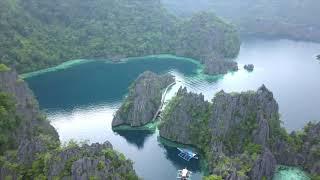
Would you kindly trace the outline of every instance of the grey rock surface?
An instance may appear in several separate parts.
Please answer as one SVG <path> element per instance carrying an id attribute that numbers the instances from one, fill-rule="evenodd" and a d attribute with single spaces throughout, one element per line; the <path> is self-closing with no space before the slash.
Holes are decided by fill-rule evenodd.
<path id="1" fill-rule="evenodd" d="M 166 112 L 165 110 L 163 117 L 163 121 L 160 127 L 160 136 L 174 141 L 179 142 L 186 144 L 192 144 L 191 139 L 192 139 L 191 134 L 189 130 L 194 120 L 193 115 L 193 110 L 197 110 L 200 114 L 204 112 L 209 108 L 209 102 L 205 101 L 203 94 L 198 94 L 187 92 L 187 89 L 180 87 L 180 89 L 178 90 L 176 98 L 174 98 L 171 104 L 172 111 Z"/>
<path id="2" fill-rule="evenodd" d="M 197 121 L 192 117 L 192 113 L 191 109 L 197 109 L 200 113 L 204 113 L 208 107 L 211 107 L 210 113 L 211 115 L 208 124 L 213 137 L 224 137 L 228 135 L 230 130 L 235 126 L 251 118 L 258 124 L 258 128 L 254 131 L 253 136 L 256 143 L 265 146 L 267 143 L 269 136 L 269 129 L 268 120 L 278 114 L 278 105 L 274 98 L 272 93 L 263 85 L 255 92 L 250 91 L 241 93 L 226 93 L 223 91 L 217 93 L 213 100 L 212 107 L 209 102 L 205 101 L 203 95 L 199 95 L 192 93 L 187 93 L 186 89 L 180 89 L 177 94 L 178 100 L 177 104 L 173 107 L 168 107 L 172 109 L 165 118 L 163 125 L 160 128 L 160 135 L 163 137 L 186 144 L 190 143 L 189 138 L 190 133 L 189 128 L 194 121 Z"/>
<path id="3" fill-rule="evenodd" d="M 121 155 L 113 151 L 112 145 L 107 141 L 103 144 L 95 143 L 91 145 L 87 145 L 71 147 L 56 153 L 54 155 L 55 158 L 52 158 L 48 164 L 48 176 L 47 174 L 49 180 L 58 177 L 62 179 L 72 179 L 76 180 L 80 179 L 82 180 L 89 179 L 93 177 L 104 180 L 109 179 L 113 179 L 117 180 L 123 179 L 126 174 L 129 174 L 136 177 L 131 161 L 122 158 Z"/>
<path id="4" fill-rule="evenodd" d="M 210 122 L 210 127 L 212 130 L 214 136 L 224 136 L 230 130 L 232 126 L 236 125 L 249 118 L 254 118 L 258 124 L 266 124 L 262 122 L 265 119 L 269 120 L 275 115 L 277 115 L 279 108 L 277 103 L 273 97 L 273 93 L 268 90 L 263 84 L 256 92 L 252 91 L 242 92 L 244 93 L 226 93 L 223 91 L 217 93 L 213 100 L 212 112 L 213 115 Z M 269 132 L 265 132 L 264 135 L 267 136 Z M 267 139 L 267 137 L 261 137 L 261 139 Z M 262 129 L 260 130 L 269 131 L 266 129 Z M 260 142 L 263 144 L 266 142 Z"/>
<path id="5" fill-rule="evenodd" d="M 14 144 L 17 149 L 19 145 L 22 146 L 26 146 L 28 143 L 30 141 L 38 136 L 40 131 L 45 135 L 51 136 L 53 141 L 58 141 L 59 139 L 58 134 L 54 128 L 54 127 L 50 125 L 49 121 L 46 120 L 43 115 L 40 111 L 37 101 L 36 101 L 32 92 L 28 87 L 28 86 L 23 80 L 19 78 L 17 73 L 13 70 L 9 70 L 11 71 L 0 72 L 0 91 L 8 93 L 12 95 L 16 102 L 16 108 L 17 114 L 21 120 L 19 127 L 15 129 L 17 130 L 12 131 L 12 135 L 14 138 Z"/>
<path id="6" fill-rule="evenodd" d="M 254 164 L 253 168 L 251 169 L 250 176 L 251 179 L 263 179 L 264 177 L 268 180 L 272 180 L 276 167 L 277 163 L 275 158 L 269 149 L 265 149 L 264 151 L 256 161 Z"/>
<path id="7" fill-rule="evenodd" d="M 251 166 L 255 169 L 251 173 L 252 179 L 260 179 L 265 176 L 272 177 L 276 164 L 275 158 L 268 149 L 271 135 L 270 122 L 281 124 L 278 118 L 278 113 L 279 107 L 271 92 L 263 85 L 256 91 L 250 91 L 239 93 L 226 93 L 223 91 L 218 92 L 213 99 L 212 103 L 205 101 L 203 95 L 188 92 L 185 88 L 180 88 L 176 96 L 169 104 L 166 108 L 161 125 L 159 126 L 160 136 L 176 142 L 198 146 L 200 142 L 200 148 L 205 148 L 207 153 L 207 157 L 213 161 L 209 162 L 213 174 L 219 175 L 223 172 L 223 178 L 237 180 L 250 178 L 249 172 L 245 175 L 238 172 L 245 166 Z M 263 151 L 257 161 L 244 150 L 248 147 L 248 143 L 261 147 Z M 231 163 L 216 167 L 215 165 L 226 161 Z M 260 154 L 260 151 L 255 152 Z M 217 159 L 217 156 L 222 157 Z M 204 136 L 202 138 L 197 136 Z"/>
<path id="8" fill-rule="evenodd" d="M 171 84 L 175 81 L 172 75 L 158 75 L 150 71 L 146 71 L 138 77 L 136 81 L 130 87 L 128 96 L 125 100 L 122 105 L 116 113 L 114 117 L 112 122 L 112 126 L 126 125 L 135 126 L 140 126 L 144 125 L 153 120 L 153 118 L 157 112 L 161 104 L 162 95 L 167 86 Z"/>

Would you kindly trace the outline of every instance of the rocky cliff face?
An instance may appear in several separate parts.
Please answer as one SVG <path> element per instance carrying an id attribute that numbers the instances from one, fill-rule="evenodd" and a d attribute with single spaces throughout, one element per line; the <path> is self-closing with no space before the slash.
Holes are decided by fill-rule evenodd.
<path id="1" fill-rule="evenodd" d="M 272 145 L 272 148 L 276 158 L 279 163 L 284 165 L 293 166 L 301 166 L 310 173 L 314 175 L 318 175 L 319 177 L 320 171 L 320 123 L 315 124 L 309 123 L 304 129 L 303 131 L 294 132 L 289 135 L 279 137 Z"/>
<path id="2" fill-rule="evenodd" d="M 272 93 L 264 85 L 255 92 L 250 91 L 241 93 L 236 93 L 230 94 L 222 91 L 216 94 L 213 100 L 212 115 L 209 122 L 210 129 L 212 130 L 212 135 L 216 137 L 220 137 L 224 139 L 229 139 L 231 134 L 232 137 L 228 143 L 230 147 L 229 146 L 229 150 L 234 151 L 241 150 L 242 147 L 237 147 L 236 145 L 238 140 L 240 142 L 248 138 L 253 139 L 251 140 L 255 143 L 266 147 L 269 136 L 269 128 L 268 121 L 278 116 L 278 105 L 274 98 Z"/>
<path id="3" fill-rule="evenodd" d="M 0 72 L 0 91 L 11 95 L 15 102 L 16 108 L 16 115 L 21 119 L 18 127 L 17 127 L 11 132 L 14 139 L 14 147 L 18 148 L 19 144 L 24 144 L 28 141 L 32 140 L 36 137 L 40 135 L 39 131 L 43 135 L 51 136 L 54 141 L 58 141 L 58 135 L 56 131 L 49 123 L 44 117 L 42 113 L 40 112 L 37 101 L 34 98 L 33 94 L 30 90 L 25 82 L 18 77 L 17 73 L 13 69 L 8 71 Z"/>
<path id="4" fill-rule="evenodd" d="M 251 91 L 239 93 L 226 93 L 222 91 L 216 94 L 211 104 L 204 100 L 203 96 L 187 92 L 187 90 L 182 88 L 178 91 L 177 95 L 169 104 L 166 108 L 162 123 L 159 127 L 160 131 L 160 136 L 180 143 L 191 144 L 196 146 L 204 151 L 208 160 L 213 173 L 218 173 L 227 179 L 238 179 L 251 177 L 254 179 L 260 179 L 263 177 L 270 179 L 275 169 L 276 161 L 269 149 L 269 141 L 272 136 L 272 131 L 270 127 L 271 122 L 280 125 L 278 117 L 278 105 L 274 98 L 272 93 L 263 85 L 255 92 Z M 221 162 L 227 162 L 231 164 L 221 164 Z M 223 167 L 231 167 L 229 168 L 221 168 Z M 248 169 L 243 167 L 251 167 Z"/>
<path id="5" fill-rule="evenodd" d="M 198 121 L 200 122 L 203 120 L 200 118 L 195 120 L 195 116 L 202 115 L 209 111 L 210 103 L 204 100 L 204 97 L 201 93 L 200 95 L 188 92 L 186 88 L 180 88 L 177 93 L 177 94 L 170 103 L 165 110 L 163 114 L 163 120 L 160 126 L 160 136 L 164 137 L 164 138 L 172 140 L 186 144 L 193 144 L 192 139 L 192 135 L 189 131 L 195 123 L 194 121 Z"/>
<path id="6" fill-rule="evenodd" d="M 231 180 L 248 179 L 272 179 L 277 164 L 292 166 L 299 166 L 303 168 L 316 178 L 319 178 L 320 170 L 320 124 L 309 123 L 303 130 L 289 134 L 281 126 L 278 113 L 278 105 L 271 92 L 263 85 L 256 91 L 251 91 L 239 93 L 226 93 L 223 91 L 217 93 L 211 103 L 205 101 L 202 95 L 198 95 L 193 93 L 188 93 L 186 89 L 180 88 L 176 96 L 167 106 L 163 117 L 163 121 L 159 127 L 160 131 L 160 136 L 181 143 L 194 145 L 203 151 L 209 164 L 210 173 L 220 176 L 225 179 Z"/>
<path id="7" fill-rule="evenodd" d="M 207 115 L 203 119 L 207 119 L 208 126 L 210 130 L 210 134 L 214 137 L 218 137 L 225 138 L 230 135 L 234 128 L 241 126 L 246 126 L 243 128 L 249 128 L 251 132 L 250 136 L 254 142 L 263 146 L 267 145 L 267 143 L 269 136 L 269 129 L 268 120 L 278 117 L 278 103 L 274 100 L 273 95 L 264 85 L 255 92 L 247 92 L 230 94 L 222 91 L 216 94 L 212 104 L 203 100 L 205 98 L 201 95 L 197 95 L 192 93 L 188 93 L 186 89 L 180 89 L 177 94 L 177 97 L 173 99 L 165 113 L 163 123 L 160 129 L 160 133 L 163 137 L 183 143 L 189 143 L 190 141 L 187 135 L 190 135 L 190 126 L 195 125 L 199 118 L 198 114 Z M 238 138 L 246 138 L 241 136 Z M 206 109 L 210 107 L 209 111 Z"/>
<path id="8" fill-rule="evenodd" d="M 65 147 L 61 147 L 57 132 L 40 112 L 38 105 L 27 85 L 24 81 L 20 79 L 15 71 L 8 69 L 4 71 L 0 71 L 0 114 L 0 146 L 1 150 L 0 155 L 0 179 L 88 179 L 92 178 L 101 179 L 138 179 L 132 167 L 132 163 L 121 154 L 113 150 L 110 143 L 86 145 L 80 146 L 74 143 Z M 12 123 L 10 120 L 11 116 L 7 116 L 6 113 L 9 107 L 10 103 L 6 103 L 12 97 L 14 110 L 9 111 L 15 114 L 11 117 L 16 117 L 19 121 Z M 10 128 L 10 131 L 3 131 L 6 127 Z M 7 137 L 10 141 L 5 141 Z"/>
<path id="9" fill-rule="evenodd" d="M 53 179 L 57 178 L 64 179 L 88 179 L 92 178 L 101 179 L 138 179 L 132 166 L 132 162 L 128 160 L 121 154 L 116 152 L 112 150 L 112 145 L 108 141 L 102 144 L 95 143 L 91 145 L 86 144 L 81 147 L 76 145 L 74 146 L 68 147 L 61 151 L 56 151 L 51 155 L 56 158 L 51 158 L 47 163 L 48 168 L 47 173 L 48 179 Z"/>
<path id="10" fill-rule="evenodd" d="M 161 104 L 162 96 L 163 92 L 168 86 L 174 82 L 174 78 L 170 75 L 163 75 L 161 76 L 151 72 L 147 71 L 140 75 L 135 82 L 131 85 L 128 96 L 120 108 L 116 113 L 114 118 L 112 122 L 112 126 L 117 126 L 125 124 L 132 126 L 140 126 L 144 125 L 153 120 L 154 117 Z"/>
<path id="11" fill-rule="evenodd" d="M 250 178 L 253 179 L 261 179 L 265 178 L 268 179 L 272 179 L 273 176 L 276 168 L 276 160 L 274 156 L 269 149 L 266 149 L 260 156 L 256 161 L 253 166 L 250 172 Z"/>

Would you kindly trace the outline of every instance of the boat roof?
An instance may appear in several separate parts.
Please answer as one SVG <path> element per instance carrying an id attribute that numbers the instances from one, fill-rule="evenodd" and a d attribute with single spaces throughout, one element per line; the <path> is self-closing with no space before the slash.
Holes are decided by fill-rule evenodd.
<path id="1" fill-rule="evenodd" d="M 181 148 L 177 148 L 180 152 L 178 155 L 178 156 L 187 161 L 189 161 L 197 155 L 197 154 L 192 151 L 192 150 Z"/>

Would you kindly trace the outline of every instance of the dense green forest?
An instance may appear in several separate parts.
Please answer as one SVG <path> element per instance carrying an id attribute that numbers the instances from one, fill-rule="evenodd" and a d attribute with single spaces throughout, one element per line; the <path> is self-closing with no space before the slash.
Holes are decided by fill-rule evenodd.
<path id="1" fill-rule="evenodd" d="M 258 0 L 260 1 L 252 0 L 230 0 L 226 1 L 216 0 L 183 0 L 185 1 L 177 0 L 162 0 L 164 6 L 176 15 L 186 17 L 190 16 L 194 13 L 201 11 L 214 11 L 218 16 L 223 18 L 227 21 L 234 23 L 239 29 L 242 34 L 247 35 L 254 35 L 270 37 L 282 37 L 303 40 L 320 41 L 320 23 L 319 19 L 320 13 L 319 9 L 320 5 L 320 1 L 316 0 Z"/>
<path id="2" fill-rule="evenodd" d="M 145 0 L 71 0 L 67 1 L 59 0 L 2 0 L 0 3 L 0 39 L 1 43 L 0 48 L 0 63 L 15 67 L 20 73 L 27 72 L 55 65 L 67 60 L 82 58 L 97 58 L 114 59 L 164 53 L 179 55 L 189 54 L 196 58 L 200 59 L 199 55 L 202 51 L 198 49 L 204 48 L 208 49 L 208 46 L 204 45 L 191 48 L 198 50 L 193 53 L 189 47 L 194 39 L 190 39 L 188 33 L 193 26 L 178 19 L 166 11 L 162 6 L 160 0 L 151 1 Z M 207 26 L 208 23 L 200 24 L 204 31 L 212 31 L 207 28 L 213 28 L 219 33 L 217 37 L 227 38 L 236 38 L 235 40 L 225 41 L 230 45 L 235 45 L 236 53 L 225 53 L 227 47 L 214 49 L 216 54 L 234 57 L 238 52 L 239 41 L 236 37 L 236 32 L 231 26 L 224 23 L 216 17 L 211 16 L 208 12 L 208 18 L 206 18 L 212 26 Z M 193 36 L 198 42 L 208 38 L 201 36 Z M 218 38 L 215 41 L 219 44 Z"/>

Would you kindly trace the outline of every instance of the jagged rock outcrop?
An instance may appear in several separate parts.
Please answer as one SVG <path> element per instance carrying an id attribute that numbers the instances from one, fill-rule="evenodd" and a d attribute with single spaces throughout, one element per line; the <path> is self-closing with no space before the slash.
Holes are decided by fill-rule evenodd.
<path id="1" fill-rule="evenodd" d="M 224 138 L 228 136 L 233 127 L 236 127 L 242 123 L 251 123 L 258 127 L 252 128 L 252 138 L 254 138 L 255 143 L 265 146 L 269 137 L 269 131 L 268 120 L 277 117 L 278 113 L 278 105 L 274 98 L 272 93 L 264 85 L 259 88 L 257 92 L 251 92 L 251 91 L 240 93 L 226 93 L 223 91 L 217 93 L 213 100 L 212 106 L 209 102 L 204 101 L 204 97 L 201 95 L 197 95 L 193 93 L 187 93 L 186 89 L 180 89 L 177 94 L 177 97 L 173 99 L 165 113 L 163 123 L 160 128 L 160 135 L 166 138 L 174 140 L 183 143 L 188 144 L 187 138 L 191 131 L 188 131 L 190 127 L 196 120 L 194 115 L 199 114 L 208 114 L 208 126 L 213 137 L 220 137 Z M 208 107 L 211 107 L 210 112 L 206 112 Z"/>
<path id="2" fill-rule="evenodd" d="M 229 133 L 234 133 L 239 130 L 238 126 L 242 126 L 243 130 L 242 132 L 238 132 L 240 136 L 233 138 L 238 138 L 240 142 L 249 136 L 254 139 L 254 142 L 263 146 L 267 144 L 269 133 L 269 127 L 267 121 L 278 116 L 278 105 L 273 97 L 273 93 L 271 92 L 263 85 L 255 92 L 250 91 L 241 93 L 232 93 L 230 94 L 223 91 L 217 93 L 213 100 L 212 113 L 212 117 L 210 118 L 209 125 L 213 136 L 220 137 L 224 139 L 231 135 Z M 235 147 L 234 151 L 235 150 L 239 150 L 240 147 Z M 243 134 L 246 133 L 247 137 Z"/>
<path id="3" fill-rule="evenodd" d="M 233 71 L 237 71 L 238 69 L 238 67 L 237 62 L 230 60 L 206 60 L 205 62 L 204 60 L 205 68 L 205 73 L 212 75 L 226 74 L 227 73 Z"/>
<path id="4" fill-rule="evenodd" d="M 164 90 L 171 84 L 175 81 L 172 75 L 158 75 L 154 73 L 147 71 L 140 75 L 134 83 L 130 86 L 129 94 L 122 105 L 116 113 L 114 117 L 112 122 L 112 126 L 117 126 L 126 124 L 132 126 L 141 126 L 146 124 L 151 121 L 152 121 L 158 110 L 161 104 L 163 90 Z"/>
<path id="5" fill-rule="evenodd" d="M 9 126 L 11 131 L 3 131 L 2 129 L 1 135 L 9 138 L 10 142 L 1 142 L 1 146 L 2 152 L 0 153 L 3 157 L 2 161 L 0 161 L 1 166 L 0 171 L 0 179 L 4 179 L 6 176 L 17 177 L 21 172 L 6 166 L 6 164 L 16 164 L 16 166 L 30 167 L 36 159 L 38 154 L 45 152 L 51 149 L 50 145 L 47 143 L 57 146 L 59 145 L 59 138 L 56 131 L 45 118 L 40 111 L 38 104 L 31 91 L 23 80 L 19 78 L 15 70 L 8 69 L 8 70 L 0 72 L 0 93 L 8 94 L 8 96 L 14 103 L 14 111 L 10 112 L 14 114 L 13 116 L 17 117 L 18 121 L 9 125 L 8 120 L 1 119 L 1 121 L 6 121 L 7 125 L 3 122 L 0 126 Z M 10 152 L 14 152 L 14 156 L 10 153 L 5 152 L 8 150 Z"/>
<path id="6" fill-rule="evenodd" d="M 261 179 L 265 178 L 266 179 L 271 180 L 274 174 L 276 167 L 276 160 L 275 158 L 269 149 L 265 149 L 265 150 L 262 155 L 258 158 L 254 164 L 253 168 L 251 169 L 250 176 L 251 179 Z"/>
<path id="7" fill-rule="evenodd" d="M 244 65 L 244 69 L 245 69 L 250 72 L 254 70 L 254 65 L 252 64 L 246 64 L 248 65 Z"/>
<path id="8" fill-rule="evenodd" d="M 203 96 L 192 93 L 188 93 L 186 89 L 180 88 L 177 94 L 165 109 L 162 122 L 159 127 L 161 137 L 181 143 L 194 145 L 201 149 L 205 152 L 206 159 L 209 159 L 209 166 L 212 170 L 213 174 L 217 173 L 227 179 L 246 179 L 251 176 L 258 179 L 264 176 L 271 177 L 274 171 L 276 162 L 272 154 L 268 149 L 270 140 L 272 136 L 271 124 L 276 124 L 280 127 L 280 122 L 278 114 L 278 105 L 272 94 L 263 84 L 256 92 L 252 91 L 237 93 L 226 93 L 223 91 L 218 92 L 211 103 L 205 101 Z M 245 167 L 250 167 L 254 169 L 250 172 Z M 253 157 L 261 154 L 257 160 Z M 231 164 L 220 164 L 227 162 Z"/>
<path id="9" fill-rule="evenodd" d="M 49 180 L 58 177 L 62 179 L 88 179 L 93 177 L 99 179 L 125 179 L 131 177 L 137 178 L 133 169 L 132 162 L 126 159 L 122 154 L 116 153 L 113 149 L 111 144 L 108 141 L 102 144 L 96 143 L 91 145 L 75 146 L 67 148 L 59 152 L 56 152 L 52 155 L 56 158 L 52 158 L 48 163 L 48 174 L 47 176 Z"/>
<path id="10" fill-rule="evenodd" d="M 208 111 L 210 106 L 209 102 L 205 101 L 203 94 L 196 94 L 188 92 L 186 88 L 182 88 L 180 87 L 175 98 L 172 100 L 166 109 L 163 114 L 163 119 L 166 119 L 162 123 L 160 127 L 160 136 L 165 137 L 163 138 L 169 139 L 186 144 L 192 144 L 192 134 L 188 131 L 193 124 L 195 120 L 195 116 L 202 114 Z"/>

